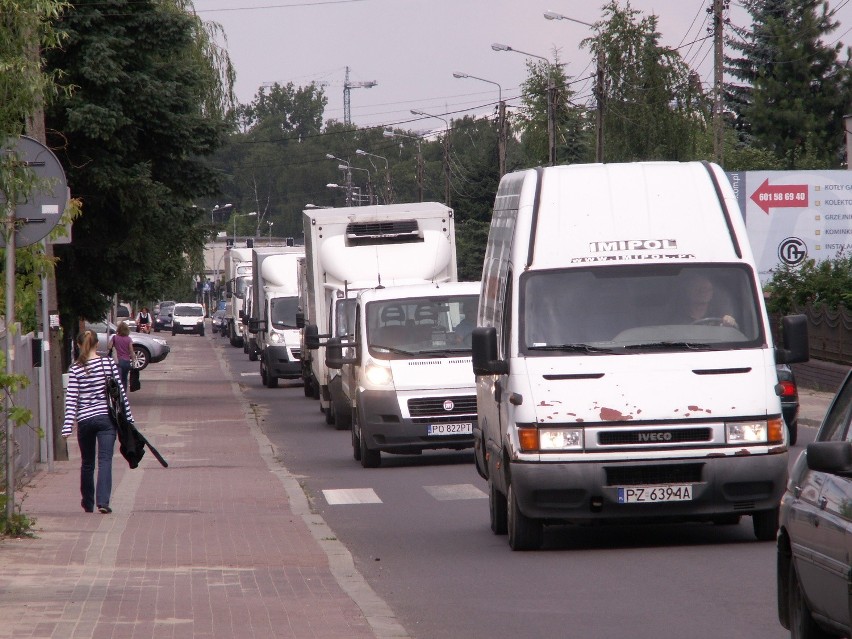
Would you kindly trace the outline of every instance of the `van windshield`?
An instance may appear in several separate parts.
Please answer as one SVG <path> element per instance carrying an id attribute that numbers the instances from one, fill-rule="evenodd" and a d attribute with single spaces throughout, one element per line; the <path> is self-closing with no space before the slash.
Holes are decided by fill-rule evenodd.
<path id="1" fill-rule="evenodd" d="M 478 295 L 460 295 L 456 296 L 411 298 L 370 302 L 366 306 L 367 338 L 371 355 L 383 359 L 438 357 L 449 355 L 465 356 L 471 353 L 471 332 L 476 323 Z"/>
<path id="2" fill-rule="evenodd" d="M 559 352 L 573 354 L 721 349 L 756 347 L 764 343 L 763 326 L 756 297 L 757 289 L 750 269 L 743 265 L 682 265 L 655 265 L 577 268 L 547 271 L 532 271 L 522 275 L 520 282 L 520 321 L 521 351 L 531 355 Z"/>
<path id="3" fill-rule="evenodd" d="M 296 328 L 296 315 L 298 308 L 298 297 L 281 297 L 279 298 L 273 298 L 270 302 L 270 318 L 272 326 L 277 329 Z"/>

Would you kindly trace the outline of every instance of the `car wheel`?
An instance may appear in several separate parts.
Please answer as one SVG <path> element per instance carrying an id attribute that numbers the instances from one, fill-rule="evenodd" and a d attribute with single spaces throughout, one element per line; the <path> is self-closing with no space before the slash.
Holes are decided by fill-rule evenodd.
<path id="1" fill-rule="evenodd" d="M 199 337 L 200 336 L 204 337 L 205 335 L 205 329 L 204 331 L 203 327 L 199 333 Z"/>
<path id="2" fill-rule="evenodd" d="M 313 385 L 311 379 L 306 379 L 308 380 L 304 380 L 303 387 L 303 393 L 306 398 L 313 398 Z"/>
<path id="3" fill-rule="evenodd" d="M 825 632 L 815 621 L 805 599 L 795 568 L 791 563 L 789 570 L 789 608 L 791 639 L 828 639 L 833 636 Z"/>
<path id="4" fill-rule="evenodd" d="M 272 375 L 267 372 L 266 377 L 266 384 L 267 388 L 278 388 L 278 377 Z"/>
<path id="5" fill-rule="evenodd" d="M 260 374 L 262 385 L 265 386 L 267 385 L 267 376 L 265 367 L 263 361 L 261 361 L 260 364 Z"/>
<path id="6" fill-rule="evenodd" d="M 760 541 L 772 541 L 776 539 L 778 529 L 779 525 L 778 521 L 779 513 L 779 507 L 771 510 L 752 513 L 753 526 L 755 537 Z"/>
<path id="7" fill-rule="evenodd" d="M 506 534 L 508 529 L 507 518 L 507 501 L 505 496 L 499 492 L 493 482 L 489 480 L 489 503 L 490 525 L 492 532 L 496 535 L 502 535 Z"/>
<path id="8" fill-rule="evenodd" d="M 509 544 L 512 550 L 516 551 L 531 550 L 536 550 L 540 548 L 543 540 L 543 524 L 539 521 L 526 517 L 519 509 L 513 488 L 510 483 L 508 490 L 507 503 L 507 530 L 509 537 Z"/>
<path id="9" fill-rule="evenodd" d="M 360 461 L 363 468 L 376 468 L 380 466 L 381 462 L 381 454 L 379 450 L 373 450 L 368 448 L 366 444 L 366 438 L 362 432 L 360 426 L 360 418 L 359 421 L 359 429 L 358 427 L 359 437 Z M 357 413 L 357 409 L 353 412 Z"/>
<path id="10" fill-rule="evenodd" d="M 136 356 L 136 363 L 135 368 L 142 370 L 146 368 L 150 361 L 150 354 L 147 348 L 139 345 L 134 344 L 133 346 L 134 352 Z"/>
<path id="11" fill-rule="evenodd" d="M 258 355 L 256 351 L 254 350 L 250 350 L 248 357 L 250 361 L 257 361 L 258 359 Z"/>

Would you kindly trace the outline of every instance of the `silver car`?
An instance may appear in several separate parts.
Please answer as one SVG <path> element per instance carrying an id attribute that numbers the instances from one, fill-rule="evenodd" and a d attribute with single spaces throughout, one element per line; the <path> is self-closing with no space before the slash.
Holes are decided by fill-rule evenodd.
<path id="1" fill-rule="evenodd" d="M 164 360 L 171 350 L 165 339 L 141 333 L 134 332 L 129 335 L 132 339 L 134 351 L 136 355 L 136 363 L 135 367 L 141 370 L 147 367 L 151 363 L 156 363 Z M 97 352 L 101 355 L 106 355 L 109 337 L 116 333 L 116 327 L 115 323 L 102 321 L 104 322 L 86 322 L 85 326 L 86 330 L 92 330 L 98 335 L 98 345 Z"/>

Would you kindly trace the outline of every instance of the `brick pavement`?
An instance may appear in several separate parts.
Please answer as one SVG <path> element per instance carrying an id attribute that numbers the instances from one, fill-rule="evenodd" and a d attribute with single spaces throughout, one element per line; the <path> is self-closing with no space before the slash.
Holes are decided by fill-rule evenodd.
<path id="1" fill-rule="evenodd" d="M 171 464 L 166 470 L 148 453 L 138 469 L 131 470 L 117 451 L 114 458 L 113 514 L 84 513 L 79 505 L 79 453 L 75 439 L 69 440 L 70 462 L 55 462 L 55 473 L 40 472 L 20 493 L 24 512 L 37 518 L 36 537 L 0 541 L 0 638 L 252 638 L 275 637 L 312 638 L 407 637 L 386 605 L 356 571 L 350 554 L 318 515 L 312 513 L 301 487 L 275 457 L 275 451 L 259 428 L 210 337 L 180 336 L 170 338 L 173 350 L 165 361 L 142 371 L 142 390 L 129 396 L 138 426 Z"/>

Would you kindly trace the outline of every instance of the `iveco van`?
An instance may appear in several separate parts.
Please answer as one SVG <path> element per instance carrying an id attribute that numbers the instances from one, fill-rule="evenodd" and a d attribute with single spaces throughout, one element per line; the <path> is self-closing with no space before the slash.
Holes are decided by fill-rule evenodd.
<path id="1" fill-rule="evenodd" d="M 478 419 L 474 432 L 476 466 L 489 485 L 491 527 L 496 534 L 508 532 L 512 549 L 539 548 L 545 524 L 661 520 L 697 520 L 728 524 L 750 514 L 758 539 L 774 539 L 778 525 L 778 506 L 787 479 L 788 438 L 782 417 L 775 365 L 807 359 L 806 325 L 802 316 L 784 320 L 785 349 L 774 348 L 761 290 L 740 211 L 724 172 L 715 164 L 656 162 L 559 166 L 507 174 L 498 188 L 486 252 L 477 328 L 473 337 L 473 365 L 476 376 Z"/>

